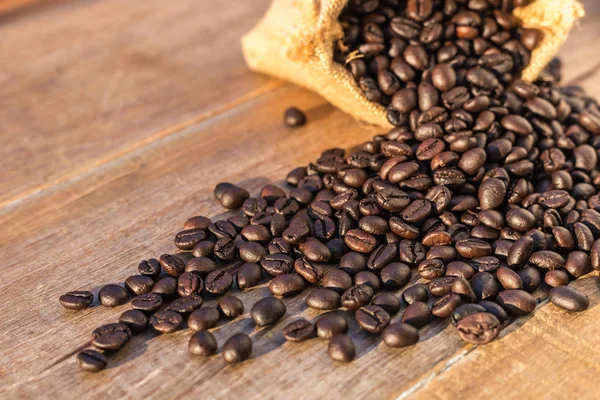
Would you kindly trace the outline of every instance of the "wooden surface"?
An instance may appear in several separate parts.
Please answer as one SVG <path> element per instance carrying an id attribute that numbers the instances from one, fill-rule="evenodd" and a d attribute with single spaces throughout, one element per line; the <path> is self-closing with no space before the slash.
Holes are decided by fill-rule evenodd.
<path id="1" fill-rule="evenodd" d="M 245 330 L 254 338 L 253 358 L 239 366 L 227 366 L 219 355 L 206 360 L 192 358 L 186 351 L 190 330 L 160 336 L 149 332 L 136 337 L 110 360 L 109 368 L 96 375 L 79 371 L 73 355 L 88 342 L 91 330 L 102 323 L 115 321 L 128 305 L 110 309 L 97 306 L 81 312 L 63 311 L 56 299 L 65 291 L 91 288 L 96 293 L 101 284 L 124 281 L 141 259 L 173 251 L 172 236 L 188 216 L 200 214 L 216 216 L 223 211 L 212 200 L 211 189 L 219 180 L 239 183 L 254 193 L 265 183 L 280 180 L 290 168 L 312 161 L 320 150 L 333 146 L 352 146 L 379 132 L 361 125 L 305 90 L 247 71 L 240 53 L 239 39 L 265 11 L 268 1 L 192 0 L 161 1 L 67 0 L 26 8 L 0 17 L 0 86 L 0 155 L 4 168 L 0 169 L 0 256 L 4 264 L 0 276 L 0 398 L 48 397 L 53 398 L 324 398 L 414 398 L 418 399 L 489 398 L 598 399 L 600 391 L 597 374 L 600 370 L 600 278 L 589 275 L 575 284 L 590 296 L 590 310 L 572 315 L 543 302 L 532 316 L 514 321 L 492 345 L 470 346 L 460 340 L 452 327 L 438 322 L 422 330 L 420 344 L 401 350 L 387 348 L 379 339 L 350 326 L 359 353 L 356 361 L 347 365 L 334 364 L 327 356 L 325 341 L 315 340 L 302 344 L 285 343 L 280 329 L 296 316 L 317 317 L 317 312 L 305 308 L 301 297 L 286 301 L 289 310 L 284 320 L 272 328 L 255 330 L 247 314 L 214 330 L 220 346 L 234 331 Z M 591 96 L 600 97 L 600 7 L 595 0 L 587 0 L 588 15 L 562 51 L 566 83 L 581 83 Z M 307 110 L 309 125 L 292 131 L 281 125 L 282 112 L 292 104 Z M 265 287 L 239 294 L 247 305 L 268 294 Z"/>

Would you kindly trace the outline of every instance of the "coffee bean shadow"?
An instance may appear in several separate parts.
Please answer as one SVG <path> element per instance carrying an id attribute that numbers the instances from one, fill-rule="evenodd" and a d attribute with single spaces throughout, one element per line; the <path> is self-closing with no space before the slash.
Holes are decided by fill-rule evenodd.
<path id="1" fill-rule="evenodd" d="M 131 340 L 121 349 L 117 351 L 110 351 L 104 352 L 108 360 L 107 369 L 117 368 L 128 363 L 144 354 L 148 350 L 148 346 L 147 342 L 161 335 L 160 333 L 150 329 L 149 329 L 141 333 L 133 336 Z"/>
<path id="2" fill-rule="evenodd" d="M 307 119 L 310 123 L 315 123 L 319 121 L 327 119 L 330 115 L 336 111 L 336 107 L 335 109 L 331 104 L 326 103 L 307 109 L 305 112 Z"/>

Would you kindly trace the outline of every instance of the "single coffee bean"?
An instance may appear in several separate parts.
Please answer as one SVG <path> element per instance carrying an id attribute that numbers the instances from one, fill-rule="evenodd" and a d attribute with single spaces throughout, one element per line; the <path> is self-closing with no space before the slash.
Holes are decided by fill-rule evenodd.
<path id="1" fill-rule="evenodd" d="M 164 271 L 168 274 L 172 276 L 177 277 L 182 274 L 185 270 L 186 265 L 179 257 L 172 255 L 164 254 L 159 257 L 159 261 Z"/>
<path id="2" fill-rule="evenodd" d="M 402 294 L 402 298 L 407 304 L 411 304 L 415 302 L 427 302 L 429 296 L 426 288 L 423 285 L 417 284 L 406 289 Z"/>
<path id="3" fill-rule="evenodd" d="M 98 294 L 98 297 L 102 305 L 108 307 L 114 307 L 123 304 L 128 300 L 129 296 L 127 290 L 123 287 L 119 285 L 115 284 L 108 284 L 101 288 Z"/>
<path id="4" fill-rule="evenodd" d="M 155 283 L 152 289 L 152 293 L 158 294 L 166 298 L 175 295 L 177 292 L 178 284 L 177 279 L 172 276 L 166 276 Z"/>
<path id="5" fill-rule="evenodd" d="M 417 328 L 409 324 L 400 322 L 392 323 L 384 330 L 382 335 L 385 343 L 388 347 L 397 348 L 406 347 L 415 344 L 419 341 L 419 333 Z"/>
<path id="6" fill-rule="evenodd" d="M 262 278 L 262 271 L 259 265 L 252 263 L 246 263 L 241 266 L 236 275 L 237 283 L 238 288 L 242 290 L 253 287 L 259 284 Z"/>
<path id="7" fill-rule="evenodd" d="M 223 294 L 228 291 L 231 287 L 233 283 L 233 279 L 232 275 L 228 272 L 224 270 L 218 270 L 212 272 L 208 274 L 205 280 L 205 290 L 212 294 L 218 295 Z"/>
<path id="8" fill-rule="evenodd" d="M 182 250 L 192 250 L 198 242 L 202 241 L 206 238 L 206 234 L 204 230 L 200 229 L 191 229 L 182 231 L 176 234 L 174 241 L 176 247 Z"/>
<path id="9" fill-rule="evenodd" d="M 268 273 L 273 276 L 290 273 L 292 270 L 294 261 L 293 258 L 286 254 L 269 254 L 263 258 L 260 264 L 264 270 Z"/>
<path id="10" fill-rule="evenodd" d="M 353 285 L 352 277 L 347 273 L 340 269 L 332 269 L 326 273 L 323 277 L 320 282 L 320 286 L 329 289 L 333 290 L 339 293 L 342 293 Z"/>
<path id="11" fill-rule="evenodd" d="M 91 349 L 87 349 L 80 352 L 77 356 L 77 360 L 79 367 L 85 371 L 90 372 L 98 372 L 106 368 L 107 362 L 106 357 L 101 353 L 95 350 Z"/>
<path id="12" fill-rule="evenodd" d="M 456 326 L 460 320 L 469 315 L 481 312 L 486 312 L 486 310 L 482 305 L 471 303 L 463 304 L 459 306 L 452 312 L 451 317 L 451 321 L 452 325 Z"/>
<path id="13" fill-rule="evenodd" d="M 545 283 L 554 288 L 555 287 L 564 286 L 568 284 L 570 279 L 569 280 L 569 275 L 565 271 L 561 269 L 551 270 L 546 272 L 544 276 Z"/>
<path id="14" fill-rule="evenodd" d="M 374 291 L 369 285 L 364 284 L 360 284 L 351 287 L 342 294 L 341 299 L 341 305 L 346 308 L 350 310 L 355 310 L 369 303 L 373 297 Z"/>
<path id="15" fill-rule="evenodd" d="M 154 280 L 150 276 L 144 275 L 132 275 L 125 280 L 125 286 L 129 291 L 135 295 L 139 295 L 144 294 L 151 292 L 152 288 L 154 284 Z"/>
<path id="16" fill-rule="evenodd" d="M 222 353 L 224 360 L 228 363 L 238 363 L 244 361 L 249 358 L 252 352 L 252 341 L 250 337 L 246 334 L 240 332 L 235 334 L 227 340 L 223 346 Z"/>
<path id="17" fill-rule="evenodd" d="M 504 308 L 510 315 L 519 316 L 526 315 L 532 312 L 536 306 L 536 301 L 530 294 L 523 290 L 504 290 L 499 293 L 497 297 L 496 302 Z"/>
<path id="18" fill-rule="evenodd" d="M 377 243 L 376 237 L 360 229 L 352 229 L 345 234 L 344 240 L 347 246 L 354 251 L 361 253 L 370 253 L 374 250 Z"/>
<path id="19" fill-rule="evenodd" d="M 349 362 L 353 360 L 356 354 L 356 350 L 354 344 L 352 340 L 348 335 L 344 334 L 337 334 L 332 337 L 329 343 L 328 348 L 328 352 L 330 356 L 334 361 L 345 362 Z"/>
<path id="20" fill-rule="evenodd" d="M 206 231 L 208 227 L 211 222 L 209 218 L 202 216 L 195 216 L 190 218 L 184 223 L 183 228 L 184 230 L 195 229 L 200 229 Z"/>
<path id="21" fill-rule="evenodd" d="M 409 267 L 405 264 L 400 262 L 394 262 L 387 265 L 380 271 L 380 277 L 383 285 L 390 288 L 395 289 L 405 286 L 409 281 L 411 277 L 411 271 Z"/>
<path id="22" fill-rule="evenodd" d="M 527 266 L 517 272 L 523 283 L 523 289 L 528 292 L 534 292 L 538 288 L 541 283 L 541 275 L 538 269 L 530 266 Z"/>
<path id="23" fill-rule="evenodd" d="M 499 291 L 499 287 L 498 283 L 496 279 L 491 273 L 485 272 L 477 272 L 471 280 L 471 286 L 478 300 L 483 300 L 495 297 Z"/>
<path id="24" fill-rule="evenodd" d="M 591 271 L 591 267 L 590 256 L 586 253 L 582 251 L 572 251 L 568 256 L 567 260 L 565 264 L 565 269 L 572 275 L 577 278 L 582 276 L 586 274 Z"/>
<path id="25" fill-rule="evenodd" d="M 346 333 L 348 329 L 348 324 L 345 318 L 337 314 L 333 313 L 329 313 L 323 315 L 318 318 L 315 324 L 317 336 L 323 339 L 329 339 L 338 334 Z"/>
<path id="26" fill-rule="evenodd" d="M 155 277 L 160 274 L 161 268 L 159 261 L 155 259 L 147 259 L 149 260 L 144 260 L 139 263 L 138 268 L 138 272 L 142 275 L 146 275 L 151 277 Z"/>
<path id="27" fill-rule="evenodd" d="M 310 322 L 303 318 L 300 318 L 290 323 L 283 329 L 283 333 L 286 340 L 292 342 L 300 342 L 314 337 L 316 333 L 314 324 Z"/>
<path id="28" fill-rule="evenodd" d="M 435 278 L 430 281 L 428 286 L 430 291 L 432 295 L 441 297 L 451 292 L 452 291 L 452 287 L 457 277 L 447 276 Z"/>
<path id="29" fill-rule="evenodd" d="M 80 310 L 89 307 L 92 303 L 94 298 L 92 293 L 88 291 L 71 291 L 59 297 L 59 301 L 62 306 L 67 309 L 74 310 Z"/>
<path id="30" fill-rule="evenodd" d="M 217 350 L 217 342 L 212 333 L 206 330 L 202 330 L 194 333 L 191 337 L 188 344 L 188 350 L 192 355 L 196 356 L 207 357 L 215 354 Z"/>
<path id="31" fill-rule="evenodd" d="M 204 240 L 197 243 L 192 251 L 193 256 L 196 257 L 209 257 L 213 255 L 215 242 L 211 240 Z M 187 268 L 187 263 L 186 266 Z"/>
<path id="32" fill-rule="evenodd" d="M 305 282 L 300 275 L 294 274 L 282 274 L 284 275 L 279 275 L 272 279 L 269 285 L 269 289 L 274 296 L 293 296 L 299 293 L 303 290 L 305 286 Z"/>
<path id="33" fill-rule="evenodd" d="M 244 203 L 249 197 L 249 193 L 244 189 L 238 186 L 234 185 L 230 183 L 221 183 L 216 186 L 214 193 L 215 197 L 221 204 L 224 208 L 233 210 L 241 208 Z"/>
<path id="34" fill-rule="evenodd" d="M 429 306 L 421 301 L 415 301 L 406 308 L 402 317 L 402 322 L 413 326 L 416 328 L 420 328 L 426 325 L 429 321 L 431 313 Z"/>
<path id="35" fill-rule="evenodd" d="M 469 315 L 463 318 L 458 322 L 457 327 L 458 333 L 462 340 L 472 344 L 486 344 L 492 341 L 497 337 L 501 327 L 500 321 L 492 314 L 486 312 L 482 312 Z"/>
<path id="36" fill-rule="evenodd" d="M 217 303 L 217 309 L 223 318 L 235 318 L 239 316 L 243 313 L 244 309 L 244 305 L 242 301 L 238 298 L 234 296 L 230 295 L 226 295 L 219 299 Z"/>
<path id="37" fill-rule="evenodd" d="M 532 238 L 528 236 L 523 236 L 515 241 L 511 247 L 507 259 L 507 263 L 509 267 L 513 268 L 517 268 L 522 266 L 528 261 L 531 254 L 533 252 L 534 242 Z"/>
<path id="38" fill-rule="evenodd" d="M 542 269 L 556 269 L 561 268 L 565 266 L 565 261 L 563 257 L 559 254 L 553 251 L 547 250 L 542 250 L 533 253 L 530 257 L 529 260 L 530 263 Z"/>
<path id="39" fill-rule="evenodd" d="M 306 117 L 304 113 L 299 109 L 295 107 L 289 107 L 285 112 L 284 117 L 284 121 L 287 126 L 293 128 L 303 126 L 306 122 Z"/>
<path id="40" fill-rule="evenodd" d="M 203 281 L 196 273 L 190 272 L 185 272 L 178 277 L 178 286 L 177 291 L 179 295 L 183 297 L 188 296 L 195 293 L 201 293 L 204 287 Z"/>
<path id="41" fill-rule="evenodd" d="M 141 311 L 146 312 L 153 312 L 157 310 L 162 306 L 163 300 L 161 296 L 157 293 L 147 293 L 149 294 L 144 294 L 137 297 L 132 300 L 131 305 L 132 309 Z"/>
<path id="42" fill-rule="evenodd" d="M 389 325 L 390 319 L 390 315 L 381 307 L 374 305 L 369 305 L 358 308 L 355 313 L 355 318 L 359 326 L 366 331 L 373 333 L 380 333 Z"/>
<path id="43" fill-rule="evenodd" d="M 217 268 L 215 261 L 205 256 L 201 256 L 203 257 L 198 257 L 190 259 L 186 264 L 185 269 L 184 267 L 184 272 L 193 272 L 204 278 L 210 273 L 216 270 Z"/>
<path id="44" fill-rule="evenodd" d="M 430 280 L 444 276 L 445 272 L 445 265 L 441 260 L 437 259 L 430 259 L 424 261 L 419 264 L 418 269 L 419 275 L 424 279 Z"/>
<path id="45" fill-rule="evenodd" d="M 440 299 L 435 302 L 431 310 L 431 314 L 439 318 L 445 318 L 449 317 L 452 313 L 461 303 L 461 299 L 459 295 L 455 293 L 450 293 L 440 298 Z"/>
<path id="46" fill-rule="evenodd" d="M 197 309 L 191 313 L 188 319 L 188 326 L 193 330 L 197 331 L 206 330 L 211 328 L 215 326 L 219 320 L 220 316 L 220 312 L 216 308 L 208 307 Z"/>
<path id="47" fill-rule="evenodd" d="M 392 293 L 380 293 L 376 295 L 372 298 L 371 305 L 378 306 L 384 309 L 388 314 L 393 315 L 397 313 L 401 309 L 401 304 L 400 300 L 397 296 Z"/>
<path id="48" fill-rule="evenodd" d="M 158 311 L 152 314 L 149 320 L 150 325 L 157 331 L 161 333 L 170 333 L 176 331 L 182 323 L 183 319 L 181 315 L 177 312 L 169 310 L 161 310 L 163 311 Z"/>
<path id="49" fill-rule="evenodd" d="M 303 257 L 298 259 L 294 263 L 294 268 L 297 273 L 308 282 L 314 284 L 318 282 L 322 278 L 324 273 L 324 269 L 322 265 L 318 263 L 313 262 Z"/>
<path id="50" fill-rule="evenodd" d="M 582 311 L 587 309 L 589 305 L 589 299 L 584 293 L 570 286 L 559 286 L 550 290 L 549 294 L 549 298 L 552 303 L 557 306 L 569 311 Z"/>
<path id="51" fill-rule="evenodd" d="M 178 298 L 171 302 L 171 303 L 167 308 L 167 310 L 174 311 L 182 315 L 186 315 L 201 307 L 203 302 L 202 298 L 198 293 L 193 293 L 193 294 L 183 297 Z"/>
<path id="52" fill-rule="evenodd" d="M 117 350 L 123 347 L 128 342 L 132 335 L 132 331 L 126 324 L 120 323 L 111 323 L 99 327 L 94 330 L 91 335 L 91 341 L 93 346 L 99 349 L 106 350 Z"/>
<path id="53" fill-rule="evenodd" d="M 520 277 L 517 273 L 510 269 L 506 267 L 500 267 L 496 272 L 496 276 L 498 280 L 504 289 L 522 289 L 523 285 L 522 281 Z"/>
<path id="54" fill-rule="evenodd" d="M 235 260 L 236 256 L 237 256 L 238 250 L 236 245 L 231 238 L 223 237 L 218 239 L 215 243 L 214 250 L 214 255 L 219 259 L 225 261 L 231 261 Z"/>
<path id="55" fill-rule="evenodd" d="M 322 310 L 330 310 L 338 308 L 340 305 L 340 295 L 335 291 L 331 289 L 321 288 L 316 288 L 311 291 L 305 300 L 306 304 L 311 308 Z"/>
<path id="56" fill-rule="evenodd" d="M 142 311 L 138 310 L 128 310 L 119 316 L 119 322 L 127 325 L 131 330 L 135 334 L 140 333 L 146 330 L 148 325 L 148 318 Z"/>
<path id="57" fill-rule="evenodd" d="M 283 301 L 275 297 L 266 297 L 256 302 L 251 309 L 251 316 L 257 326 L 261 327 L 274 324 L 282 318 L 286 311 L 286 307 Z"/>
<path id="58" fill-rule="evenodd" d="M 458 241 L 455 246 L 458 253 L 462 256 L 466 258 L 471 258 L 487 256 L 491 255 L 493 250 L 490 244 L 482 240 L 478 239 L 464 239 Z"/>

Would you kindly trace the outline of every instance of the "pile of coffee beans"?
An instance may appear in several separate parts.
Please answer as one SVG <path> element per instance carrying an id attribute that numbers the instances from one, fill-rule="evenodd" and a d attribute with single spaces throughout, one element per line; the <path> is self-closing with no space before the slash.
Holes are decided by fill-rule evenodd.
<path id="1" fill-rule="evenodd" d="M 367 98 L 388 107 L 388 120 L 395 126 L 420 126 L 432 120 L 423 114 L 432 107 L 443 107 L 451 112 L 459 109 L 476 96 L 500 96 L 529 63 L 532 51 L 543 37 L 539 30 L 523 28 L 512 14 L 514 6 L 525 6 L 530 0 L 351 0 L 339 19 L 344 31 L 344 41 L 337 50 L 335 57 L 338 62 L 346 65 Z"/>
<path id="2" fill-rule="evenodd" d="M 478 95 L 452 112 L 437 110 L 427 132 L 445 132 L 435 136 L 400 126 L 359 146 L 348 153 L 340 148 L 325 150 L 314 163 L 291 170 L 286 178 L 287 190 L 271 184 L 264 186 L 256 198 L 234 183 L 217 184 L 213 194 L 225 209 L 233 210 L 229 219 L 214 221 L 200 215 L 187 220 L 173 241 L 180 252 L 142 261 L 136 274 L 126 279 L 124 286 L 109 283 L 97 293 L 100 304 L 114 308 L 134 298 L 118 322 L 100 326 L 90 335 L 94 349 L 83 350 L 77 358 L 82 370 L 99 372 L 108 362 L 102 351 L 118 351 L 136 334 L 150 328 L 162 333 L 172 333 L 186 324 L 194 332 L 188 345 L 191 355 L 210 356 L 218 352 L 216 340 L 210 331 L 220 320 L 240 317 L 247 305 L 227 292 L 267 285 L 273 296 L 260 299 L 249 310 L 256 327 L 272 326 L 286 316 L 285 298 L 302 294 L 308 307 L 326 312 L 313 323 L 305 319 L 291 319 L 281 334 L 292 343 L 318 337 L 328 340 L 331 359 L 350 362 L 357 353 L 344 316 L 327 312 L 341 308 L 353 311 L 357 326 L 374 335 L 380 335 L 389 347 L 405 347 L 419 342 L 419 330 L 434 319 L 448 319 L 464 341 L 480 345 L 494 340 L 511 318 L 529 314 L 536 308 L 535 290 L 549 288 L 549 299 L 555 305 L 569 311 L 584 311 L 590 302 L 584 293 L 568 285 L 570 281 L 600 268 L 600 174 L 597 168 L 600 145 L 600 108 L 579 87 L 557 87 L 561 64 L 554 60 L 534 85 L 517 79 L 502 95 Z M 244 333 L 236 333 L 224 344 L 221 353 L 227 363 L 241 362 L 252 355 L 252 339 Z M 60 302 L 66 309 L 81 310 L 91 305 L 95 297 L 88 291 L 73 291 L 60 297 Z M 205 298 L 218 298 L 217 307 L 202 307 Z"/>
<path id="3" fill-rule="evenodd" d="M 106 367 L 108 354 L 123 347 L 132 336 L 150 328 L 165 335 L 186 326 L 195 332 L 189 340 L 189 352 L 196 356 L 209 356 L 219 352 L 212 330 L 220 320 L 238 318 L 248 309 L 256 327 L 272 326 L 286 317 L 286 297 L 302 295 L 307 306 L 322 313 L 314 322 L 302 318 L 291 319 L 281 332 L 288 342 L 300 342 L 316 337 L 329 341 L 328 353 L 334 361 L 351 361 L 356 353 L 346 317 L 330 311 L 342 308 L 353 312 L 356 324 L 371 335 L 380 335 L 388 347 L 405 347 L 419 342 L 419 330 L 435 319 L 450 321 L 463 341 L 482 345 L 495 339 L 511 318 L 529 314 L 537 307 L 536 298 L 549 290 L 549 301 L 564 310 L 583 311 L 590 305 L 587 296 L 568 283 L 600 268 L 600 173 L 598 169 L 600 142 L 600 108 L 576 86 L 559 87 L 560 61 L 553 61 L 534 84 L 517 78 L 540 34 L 520 27 L 510 14 L 513 2 L 496 0 L 410 0 L 352 1 L 340 19 L 345 23 L 347 45 L 356 47 L 363 56 L 347 63 L 372 98 L 388 105 L 395 129 L 377 136 L 348 152 L 340 148 L 327 149 L 312 163 L 289 171 L 285 188 L 268 184 L 253 198 L 247 190 L 230 183 L 219 183 L 213 195 L 231 215 L 215 222 L 201 215 L 188 219 L 173 241 L 179 252 L 141 261 L 137 272 L 122 285 L 108 284 L 97 295 L 102 306 L 117 307 L 133 298 L 118 322 L 100 326 L 91 333 L 92 349 L 84 350 L 76 357 L 82 369 L 96 372 Z M 252 355 L 253 340 L 245 333 L 236 333 L 225 342 L 220 353 L 227 363 L 243 362 Z M 66 309 L 81 310 L 93 304 L 93 293 L 75 290 L 60 297 L 60 302 Z M 231 292 L 267 286 L 272 295 L 247 306 Z M 289 111 L 289 125 L 305 123 L 296 111 Z M 202 307 L 207 298 L 218 298 L 216 307 Z"/>

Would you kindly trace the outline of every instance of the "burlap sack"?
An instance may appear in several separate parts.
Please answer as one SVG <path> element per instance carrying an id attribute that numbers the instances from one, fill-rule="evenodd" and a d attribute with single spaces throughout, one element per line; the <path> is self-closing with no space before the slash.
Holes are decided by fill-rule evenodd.
<path id="1" fill-rule="evenodd" d="M 270 9 L 256 27 L 242 39 L 242 46 L 246 62 L 252 70 L 265 73 L 300 85 L 318 93 L 335 106 L 357 118 L 368 123 L 387 128 L 392 127 L 387 120 L 385 107 L 367 100 L 351 75 L 345 67 L 333 61 L 334 44 L 343 38 L 343 31 L 337 20 L 348 0 L 273 0 Z M 532 81 L 557 52 L 566 39 L 575 22 L 584 15 L 583 6 L 576 0 L 535 0 L 530 6 L 514 9 L 514 15 L 521 20 L 525 27 L 541 29 L 544 33 L 543 41 L 533 53 L 530 65 L 523 73 L 523 78 Z"/>

